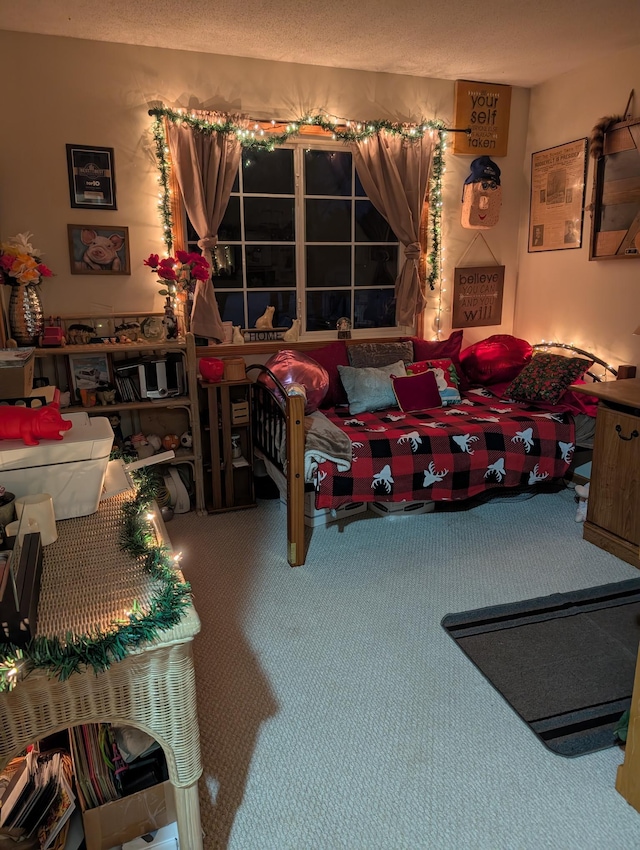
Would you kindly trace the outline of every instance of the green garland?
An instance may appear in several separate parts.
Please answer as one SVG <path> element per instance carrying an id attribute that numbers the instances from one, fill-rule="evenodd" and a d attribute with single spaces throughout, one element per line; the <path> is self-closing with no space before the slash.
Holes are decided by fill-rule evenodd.
<path id="1" fill-rule="evenodd" d="M 146 614 L 135 599 L 127 621 L 114 622 L 105 629 L 98 627 L 91 633 L 83 635 L 68 633 L 64 639 L 38 636 L 23 649 L 4 643 L 0 649 L 0 692 L 9 691 L 34 670 L 47 670 L 50 675 L 63 681 L 75 673 L 90 668 L 97 674 L 109 668 L 111 664 L 123 660 L 130 651 L 157 638 L 160 632 L 170 629 L 178 623 L 191 602 L 190 584 L 181 580 L 175 568 L 175 561 L 166 545 L 157 545 L 151 522 L 147 515 L 156 493 L 156 478 L 146 470 L 135 471 L 136 495 L 122 505 L 121 548 L 131 557 L 140 561 L 142 568 L 161 585 L 151 599 Z"/>
<path id="2" fill-rule="evenodd" d="M 168 149 L 163 122 L 164 118 L 176 124 L 183 123 L 204 134 L 234 134 L 244 148 L 270 151 L 298 136 L 303 126 L 315 126 L 332 133 L 333 137 L 346 143 L 365 140 L 383 132 L 398 136 L 409 141 L 418 141 L 428 132 L 436 132 L 438 136 L 433 155 L 431 182 L 429 188 L 429 251 L 427 257 L 428 271 L 425 281 L 433 291 L 441 276 L 441 261 L 442 179 L 444 172 L 444 159 L 446 128 L 442 120 L 424 120 L 416 124 L 393 122 L 382 120 L 359 122 L 339 122 L 322 112 L 307 115 L 288 123 L 283 131 L 266 134 L 256 123 L 251 129 L 227 116 L 219 121 L 205 119 L 194 112 L 164 107 L 157 107 L 149 110 L 149 115 L 154 118 L 152 130 L 162 189 L 159 206 L 167 252 L 171 255 L 173 247 L 171 205 L 169 181 L 170 165 L 167 157 Z"/>

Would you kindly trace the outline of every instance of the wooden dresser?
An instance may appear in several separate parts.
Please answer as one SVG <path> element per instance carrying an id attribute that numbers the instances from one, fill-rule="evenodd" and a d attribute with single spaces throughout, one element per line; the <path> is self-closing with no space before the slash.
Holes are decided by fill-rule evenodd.
<path id="1" fill-rule="evenodd" d="M 599 398 L 587 513 L 583 534 L 585 539 L 640 569 L 640 378 L 572 386 L 574 390 Z"/>

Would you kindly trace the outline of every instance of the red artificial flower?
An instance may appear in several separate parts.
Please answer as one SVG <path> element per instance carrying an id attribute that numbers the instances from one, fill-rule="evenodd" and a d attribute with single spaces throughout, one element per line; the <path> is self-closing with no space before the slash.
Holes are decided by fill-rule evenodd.
<path id="1" fill-rule="evenodd" d="M 179 249 L 176 253 L 176 257 L 179 262 L 184 264 L 190 262 L 192 255 L 187 252 Z"/>
<path id="2" fill-rule="evenodd" d="M 197 280 L 202 281 L 208 280 L 210 276 L 209 271 L 209 266 L 207 262 L 205 265 L 201 264 L 195 264 L 191 272 L 192 277 Z"/>
<path id="3" fill-rule="evenodd" d="M 0 267 L 5 271 L 9 271 L 11 268 L 15 259 L 15 256 L 8 254 L 2 254 L 0 257 Z"/>
<path id="4" fill-rule="evenodd" d="M 177 279 L 175 271 L 173 267 L 159 267 L 157 270 L 158 277 L 164 280 L 170 280 L 174 281 Z"/>
<path id="5" fill-rule="evenodd" d="M 158 266 L 159 262 L 159 254 L 151 254 L 144 262 L 144 264 L 154 269 Z"/>
<path id="6" fill-rule="evenodd" d="M 168 257 L 162 259 L 159 264 L 159 268 L 173 268 L 175 264 L 175 259 L 172 257 Z"/>
<path id="7" fill-rule="evenodd" d="M 39 272 L 42 277 L 49 277 L 53 276 L 53 272 L 45 265 L 40 262 L 37 267 Z"/>

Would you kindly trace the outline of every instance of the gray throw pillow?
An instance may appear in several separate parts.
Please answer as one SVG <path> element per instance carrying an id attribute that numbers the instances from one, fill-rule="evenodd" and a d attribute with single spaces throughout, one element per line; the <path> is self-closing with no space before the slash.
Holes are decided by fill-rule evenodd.
<path id="1" fill-rule="evenodd" d="M 407 341 L 353 344 L 346 346 L 350 365 L 357 368 L 370 367 L 379 368 L 401 360 L 407 363 L 414 361 L 414 349 L 412 340 Z"/>
<path id="2" fill-rule="evenodd" d="M 338 365 L 337 367 L 348 398 L 350 415 L 392 407 L 397 407 L 397 402 L 393 389 L 391 375 L 400 376 L 406 376 L 404 361 L 400 360 L 389 365 L 378 368 L 366 367 L 360 368 Z"/>

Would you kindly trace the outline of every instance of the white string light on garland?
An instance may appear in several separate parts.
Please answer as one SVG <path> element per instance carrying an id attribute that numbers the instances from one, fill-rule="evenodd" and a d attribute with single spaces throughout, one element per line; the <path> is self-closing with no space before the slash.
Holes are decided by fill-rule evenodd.
<path id="1" fill-rule="evenodd" d="M 237 122 L 232 117 L 186 110 L 158 107 L 148 110 L 153 119 L 153 134 L 158 165 L 160 190 L 158 205 L 162 222 L 165 245 L 170 255 L 173 249 L 169 151 L 165 136 L 164 119 L 179 124 L 184 123 L 205 134 L 218 133 L 235 135 L 243 147 L 270 151 L 300 135 L 302 127 L 317 127 L 331 134 L 332 139 L 346 142 L 361 141 L 366 143 L 368 139 L 382 132 L 398 136 L 408 141 L 418 141 L 427 133 L 438 136 L 433 152 L 429 194 L 429 227 L 426 283 L 432 291 L 439 289 L 438 323 L 442 309 L 441 303 L 442 209 L 442 178 L 445 171 L 444 161 L 446 128 L 442 120 L 424 120 L 415 124 L 385 121 L 358 121 L 339 119 L 324 112 L 310 113 L 287 123 L 276 121 L 254 123 L 250 128 L 247 121 Z M 269 125 L 269 131 L 265 132 L 264 125 Z"/>

